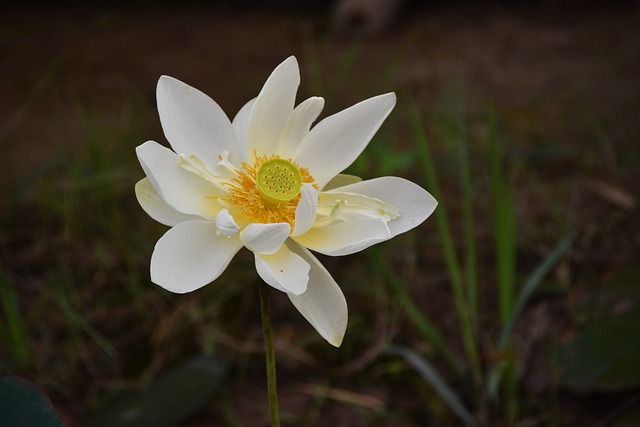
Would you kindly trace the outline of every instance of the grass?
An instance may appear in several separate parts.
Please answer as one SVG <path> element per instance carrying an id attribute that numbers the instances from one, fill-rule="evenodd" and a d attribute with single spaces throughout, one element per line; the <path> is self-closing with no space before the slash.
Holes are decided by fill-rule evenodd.
<path id="1" fill-rule="evenodd" d="M 477 260 L 481 255 L 477 249 L 475 232 L 476 224 L 473 199 L 476 189 L 472 183 L 463 88 L 458 85 L 451 100 L 454 106 L 443 128 L 457 150 L 457 158 L 461 196 L 464 251 L 464 263 L 460 262 L 453 240 L 453 235 L 446 210 L 440 205 L 436 211 L 436 223 L 451 285 L 462 339 L 464 344 L 467 368 L 472 372 L 476 418 L 471 419 L 458 400 L 452 397 L 450 390 L 439 377 L 435 375 L 426 360 L 416 361 L 419 356 L 412 352 L 403 352 L 424 376 L 425 380 L 435 388 L 465 425 L 475 425 L 475 420 L 485 423 L 489 422 L 488 405 L 498 403 L 505 408 L 505 415 L 509 423 L 516 423 L 519 418 L 517 358 L 501 359 L 488 367 L 490 377 L 486 378 L 479 357 L 480 350 L 479 329 L 480 318 L 479 291 L 480 279 Z M 514 354 L 511 338 L 513 326 L 525 303 L 561 255 L 567 251 L 573 238 L 572 233 L 562 240 L 554 251 L 544 259 L 521 291 L 516 304 L 516 259 L 515 188 L 513 175 L 504 176 L 502 143 L 497 134 L 494 114 L 490 112 L 488 120 L 488 152 L 481 162 L 487 165 L 491 198 L 491 215 L 493 222 L 496 266 L 494 275 L 490 275 L 497 283 L 498 314 L 503 331 L 498 340 L 497 350 L 503 354 Z M 410 97 L 408 109 L 427 187 L 438 200 L 443 200 L 435 166 L 418 107 Z M 440 339 L 437 330 L 430 328 L 429 334 L 448 359 L 450 352 Z M 424 317 L 419 313 L 411 316 L 414 321 L 425 322 Z M 498 384 L 502 384 L 503 392 L 500 398 L 497 391 Z M 410 314 L 415 311 L 410 304 L 405 303 Z"/>
<path id="2" fill-rule="evenodd" d="M 2 303 L 2 312 L 4 315 L 2 321 L 2 328 L 0 328 L 0 336 L 7 345 L 10 350 L 10 356 L 18 368 L 27 368 L 32 360 L 32 349 L 23 317 L 18 302 L 15 290 L 10 286 L 9 281 L 2 270 L 0 272 L 0 299 Z"/>

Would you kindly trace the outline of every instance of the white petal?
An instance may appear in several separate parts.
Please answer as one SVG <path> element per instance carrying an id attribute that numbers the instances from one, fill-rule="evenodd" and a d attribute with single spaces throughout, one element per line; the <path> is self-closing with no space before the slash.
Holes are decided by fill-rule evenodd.
<path id="1" fill-rule="evenodd" d="M 309 275 L 310 266 L 303 258 L 289 250 L 284 244 L 279 251 L 271 255 L 255 254 L 255 263 L 257 272 L 264 281 L 271 286 L 279 290 L 296 295 L 306 292 Z"/>
<path id="2" fill-rule="evenodd" d="M 188 214 L 197 215 L 209 219 L 213 219 L 221 207 L 213 198 L 220 195 L 220 189 L 210 182 L 195 174 L 189 172 L 179 166 L 179 156 L 167 148 L 153 141 L 148 141 L 136 148 L 136 152 L 142 167 L 153 186 L 161 196 L 170 206 L 179 211 Z"/>
<path id="3" fill-rule="evenodd" d="M 277 148 L 275 153 L 285 158 L 291 158 L 295 156 L 300 144 L 306 137 L 312 124 L 317 118 L 324 106 L 324 99 L 320 97 L 311 97 L 298 105 L 289 116 L 280 136 Z"/>
<path id="4" fill-rule="evenodd" d="M 392 237 L 405 232 L 421 224 L 425 219 L 431 215 L 437 206 L 437 202 L 433 196 L 421 187 L 407 180 L 397 177 L 381 177 L 374 179 L 360 182 L 335 189 L 331 191 L 356 193 L 375 198 L 395 206 L 398 208 L 399 216 L 388 224 Z"/>
<path id="5" fill-rule="evenodd" d="M 234 256 L 243 245 L 237 236 L 229 238 L 217 233 L 214 222 L 195 220 L 181 223 L 167 231 L 159 240 L 156 245 L 151 260 L 151 280 L 155 283 L 172 292 L 179 293 L 191 292 L 215 280 L 226 268 Z"/>
<path id="6" fill-rule="evenodd" d="M 144 178 L 135 184 L 135 192 L 137 199 L 141 206 L 148 215 L 155 220 L 165 225 L 172 226 L 176 225 L 182 222 L 199 218 L 199 217 L 185 214 L 176 210 L 167 204 L 153 186 L 148 178 Z"/>
<path id="7" fill-rule="evenodd" d="M 273 254 L 278 251 L 290 233 L 291 228 L 288 223 L 275 223 L 269 224 L 251 223 L 240 232 L 240 237 L 245 247 L 254 252 L 262 254 Z"/>
<path id="8" fill-rule="evenodd" d="M 279 138 L 287 120 L 293 109 L 296 94 L 300 81 L 298 65 L 296 58 L 291 56 L 279 65 L 272 73 L 261 90 L 251 111 L 247 133 L 247 158 L 253 159 L 254 151 L 259 155 L 275 153 Z"/>
<path id="9" fill-rule="evenodd" d="M 305 142 L 300 146 L 298 154 L 294 159 L 302 166 L 308 168 L 321 190 L 331 179 L 350 165 L 364 149 L 393 108 L 396 102 L 395 94 L 389 93 L 368 99 L 340 112 L 326 118 L 316 125 L 310 132 Z"/>
<path id="10" fill-rule="evenodd" d="M 241 154 L 243 157 L 243 161 L 246 161 L 247 132 L 250 115 L 254 104 L 257 98 L 253 98 L 253 99 L 246 103 L 239 111 L 234 118 L 232 122 L 240 148 Z"/>
<path id="11" fill-rule="evenodd" d="M 338 222 L 322 227 L 313 227 L 306 233 L 300 236 L 295 237 L 294 240 L 301 245 L 317 252 L 332 256 L 337 256 L 346 255 L 358 252 L 377 243 L 390 239 L 391 235 L 385 222 L 379 219 L 356 219 L 344 222 Z"/>
<path id="12" fill-rule="evenodd" d="M 310 252 L 291 241 L 289 248 L 300 256 L 310 265 L 309 278 L 306 291 L 300 295 L 288 294 L 291 301 L 298 310 L 318 332 L 321 336 L 334 346 L 339 347 L 342 342 L 346 329 L 348 318 L 347 304 L 343 294 L 339 287 L 328 272 Z"/>
<path id="13" fill-rule="evenodd" d="M 196 155 L 213 171 L 219 154 L 224 151 L 228 151 L 230 160 L 236 164 L 241 160 L 240 151 L 235 132 L 228 118 L 219 106 L 209 97 L 200 91 L 172 77 L 162 76 L 159 80 L 156 91 L 159 115 L 165 136 L 177 154 Z"/>
<path id="14" fill-rule="evenodd" d="M 301 191 L 301 198 L 296 209 L 295 222 L 294 230 L 291 235 L 296 236 L 303 234 L 309 230 L 315 221 L 318 204 L 318 194 L 311 184 L 303 184 Z"/>
<path id="15" fill-rule="evenodd" d="M 230 237 L 236 234 L 240 229 L 227 209 L 225 208 L 220 211 L 216 217 L 215 221 L 218 231 L 226 237 Z"/>

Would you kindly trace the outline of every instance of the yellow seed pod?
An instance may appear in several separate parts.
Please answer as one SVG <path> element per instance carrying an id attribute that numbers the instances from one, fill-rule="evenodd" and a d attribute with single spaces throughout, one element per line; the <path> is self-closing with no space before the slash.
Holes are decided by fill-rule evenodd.
<path id="1" fill-rule="evenodd" d="M 285 203 L 290 201 L 300 194 L 303 182 L 301 173 L 297 167 L 291 162 L 287 160 L 279 158 L 275 158 L 266 161 L 259 166 L 256 175 L 256 181 L 257 187 L 262 197 L 267 201 L 274 204 Z"/>

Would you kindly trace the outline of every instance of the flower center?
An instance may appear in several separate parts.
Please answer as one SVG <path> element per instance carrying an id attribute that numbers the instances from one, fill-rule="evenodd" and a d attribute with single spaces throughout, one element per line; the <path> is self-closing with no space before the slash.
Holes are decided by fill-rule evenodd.
<path id="1" fill-rule="evenodd" d="M 287 160 L 279 158 L 274 158 L 263 162 L 257 170 L 256 179 L 257 187 L 263 198 L 269 202 L 276 204 L 289 202 L 299 194 L 303 183 L 300 171 L 295 164 Z"/>
<path id="2" fill-rule="evenodd" d="M 257 156 L 254 164 L 243 163 L 241 169 L 236 170 L 237 176 L 230 181 L 225 183 L 229 189 L 226 197 L 221 200 L 224 206 L 228 208 L 235 221 L 242 227 L 249 223 L 289 223 L 293 229 L 295 225 L 295 217 L 296 209 L 301 197 L 300 193 L 304 183 L 312 184 L 316 187 L 315 181 L 307 169 L 299 166 L 290 159 L 283 159 L 276 155 L 270 157 L 264 156 Z"/>

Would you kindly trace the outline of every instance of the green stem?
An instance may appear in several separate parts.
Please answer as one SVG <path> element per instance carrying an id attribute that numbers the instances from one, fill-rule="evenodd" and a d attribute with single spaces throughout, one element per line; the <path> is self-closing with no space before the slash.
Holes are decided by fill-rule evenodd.
<path id="1" fill-rule="evenodd" d="M 463 279 L 460 273 L 461 269 L 455 249 L 446 211 L 444 204 L 440 204 L 434 213 L 436 223 L 444 253 L 449 277 L 451 282 L 456 310 L 460 326 L 462 338 L 467 359 L 471 370 L 473 382 L 478 392 L 478 399 L 481 403 L 480 391 L 483 383 L 482 374 L 475 333 L 474 320 L 469 305 L 469 299 L 465 292 L 463 284 Z M 409 117 L 417 143 L 417 150 L 421 163 L 428 189 L 436 199 L 442 201 L 438 180 L 435 170 L 434 163 L 427 140 L 426 134 L 422 126 L 419 109 L 414 99 L 410 97 L 408 104 Z"/>
<path id="2" fill-rule="evenodd" d="M 269 286 L 265 283 L 261 281 L 260 290 L 260 295 L 263 331 L 265 346 L 265 352 L 267 375 L 269 404 L 271 424 L 272 427 L 280 427 L 278 403 L 276 377 L 275 352 L 274 348 L 273 333 L 271 323 L 271 318 L 269 298 Z"/>

